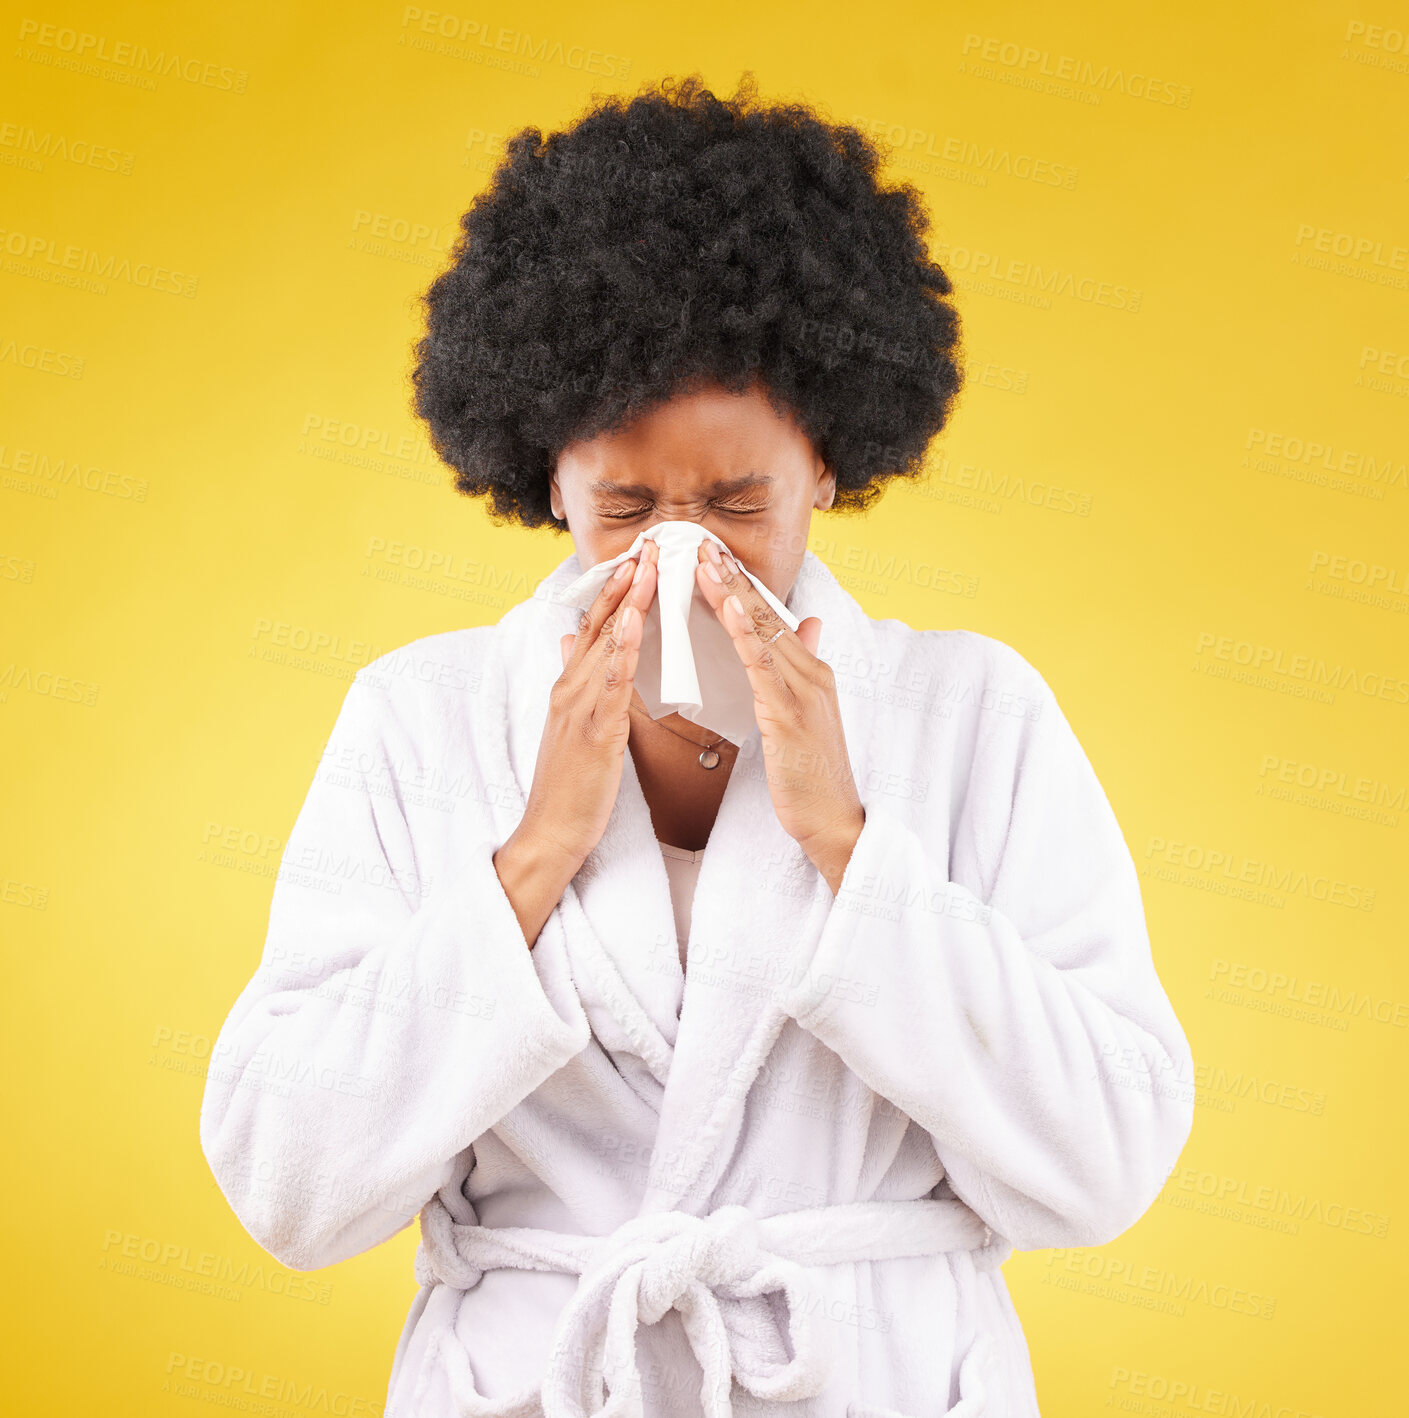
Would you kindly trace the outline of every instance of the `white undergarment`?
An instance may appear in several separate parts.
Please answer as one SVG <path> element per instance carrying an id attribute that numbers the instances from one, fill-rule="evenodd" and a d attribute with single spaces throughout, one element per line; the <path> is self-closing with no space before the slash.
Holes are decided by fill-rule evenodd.
<path id="1" fill-rule="evenodd" d="M 669 880 L 682 969 L 685 964 L 691 917 L 692 902 L 704 849 L 689 851 L 658 840 Z"/>

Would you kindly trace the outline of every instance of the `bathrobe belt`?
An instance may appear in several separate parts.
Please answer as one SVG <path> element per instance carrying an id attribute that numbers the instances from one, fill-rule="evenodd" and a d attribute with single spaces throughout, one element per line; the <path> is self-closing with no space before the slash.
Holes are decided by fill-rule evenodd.
<path id="1" fill-rule="evenodd" d="M 636 1364 L 636 1331 L 676 1309 L 704 1376 L 701 1396 L 705 1418 L 731 1418 L 731 1380 L 758 1398 L 785 1401 L 814 1396 L 826 1385 L 831 1354 L 819 1320 L 823 1301 L 809 1267 L 969 1251 L 977 1268 L 995 1268 L 1004 1262 L 1013 1248 L 962 1201 L 951 1199 L 844 1203 L 760 1217 L 740 1205 L 725 1206 L 704 1217 L 673 1210 L 637 1216 L 604 1237 L 455 1222 L 437 1196 L 421 1212 L 422 1240 L 415 1259 L 418 1282 L 467 1290 L 477 1285 L 486 1270 L 506 1267 L 577 1274 L 578 1290 L 560 1314 L 542 1387 L 508 1399 L 488 1400 L 476 1394 L 467 1356 L 447 1326 L 444 1350 L 461 1412 L 476 1418 L 643 1418 L 642 1379 Z M 790 1358 L 778 1335 L 778 1298 L 786 1307 Z M 602 1379 L 612 1392 L 602 1401 Z"/>

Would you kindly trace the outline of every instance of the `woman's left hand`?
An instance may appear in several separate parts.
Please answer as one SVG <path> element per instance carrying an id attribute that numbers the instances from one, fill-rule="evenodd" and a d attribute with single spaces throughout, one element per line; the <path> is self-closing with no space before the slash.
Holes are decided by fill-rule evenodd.
<path id="1" fill-rule="evenodd" d="M 866 817 L 851 771 L 833 670 L 815 655 L 822 623 L 816 616 L 801 621 L 796 631 L 790 630 L 734 562 L 708 538 L 701 539 L 696 583 L 730 635 L 753 689 L 755 714 L 760 728 L 766 775 L 777 818 L 836 892 Z"/>

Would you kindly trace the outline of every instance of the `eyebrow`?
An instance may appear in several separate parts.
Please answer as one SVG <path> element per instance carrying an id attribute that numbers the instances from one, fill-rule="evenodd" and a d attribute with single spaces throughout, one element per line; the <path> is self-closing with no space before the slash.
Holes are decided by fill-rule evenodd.
<path id="1" fill-rule="evenodd" d="M 718 479 L 707 486 L 707 491 L 716 494 L 726 494 L 757 486 L 772 486 L 775 480 L 771 476 L 757 472 L 751 472 L 734 478 Z M 652 495 L 658 490 L 643 483 L 621 483 L 608 479 L 600 479 L 588 484 L 589 493 Z"/>

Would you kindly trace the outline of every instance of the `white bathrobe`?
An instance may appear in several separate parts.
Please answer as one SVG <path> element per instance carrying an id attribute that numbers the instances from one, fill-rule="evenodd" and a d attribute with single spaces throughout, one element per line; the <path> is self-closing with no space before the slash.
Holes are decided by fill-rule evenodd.
<path id="1" fill-rule="evenodd" d="M 832 665 L 865 823 L 836 898 L 772 810 L 756 731 L 742 745 L 702 862 L 683 976 L 664 864 L 630 754 L 607 829 L 529 950 L 491 861 L 525 806 L 570 609 L 553 598 L 583 570 L 572 555 L 496 624 L 426 636 L 367 665 L 351 685 L 282 860 L 261 965 L 234 1005 L 213 1051 L 200 1122 L 203 1150 L 233 1210 L 260 1246 L 297 1270 L 329 1266 L 381 1243 L 421 1216 L 417 1293 L 395 1354 L 387 1410 L 393 1418 L 767 1415 L 771 1418 L 1032 1418 L 1038 1411 L 1027 1345 L 999 1266 L 1012 1249 L 1102 1245 L 1135 1224 L 1161 1190 L 1192 1128 L 1191 1051 L 1152 962 L 1136 870 L 1105 793 L 1044 679 L 1016 650 L 981 634 L 872 619 L 809 551 L 786 605 L 823 621 L 819 654 Z"/>

